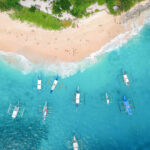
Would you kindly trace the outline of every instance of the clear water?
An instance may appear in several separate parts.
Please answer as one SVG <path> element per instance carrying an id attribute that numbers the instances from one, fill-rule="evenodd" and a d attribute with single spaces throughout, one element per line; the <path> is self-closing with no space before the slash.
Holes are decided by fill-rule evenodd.
<path id="1" fill-rule="evenodd" d="M 120 48 L 106 55 L 103 59 L 93 66 L 87 69 L 83 72 L 79 72 L 74 75 L 64 79 L 59 78 L 59 82 L 53 94 L 49 93 L 52 82 L 55 78 L 54 76 L 48 75 L 41 73 L 43 81 L 43 90 L 39 95 L 36 89 L 36 83 L 37 75 L 33 72 L 25 75 L 18 70 L 12 68 L 7 64 L 1 61 L 0 62 L 0 99 L 1 103 L 0 108 L 0 150 L 66 150 L 72 149 L 72 142 L 74 134 L 79 142 L 80 149 L 85 150 L 149 150 L 150 148 L 150 93 L 150 40 L 150 25 L 145 25 L 142 31 L 131 39 L 124 45 Z M 121 113 L 119 107 L 119 103 L 123 98 L 124 95 L 134 101 L 135 109 L 132 116 L 129 116 L 125 113 Z M 25 108 L 24 114 L 22 118 L 19 117 L 13 120 L 7 111 L 10 104 L 16 104 L 19 102 L 21 107 Z M 78 85 L 80 86 L 82 103 L 77 109 L 73 102 L 74 94 Z M 42 109 L 41 105 L 44 105 L 45 101 L 48 101 L 49 113 L 45 123 L 42 119 Z M 122 71 L 126 71 L 130 80 L 130 86 L 128 89 L 124 84 L 122 78 Z M 112 104 L 107 105 L 105 99 L 105 92 L 108 92 L 112 99 Z M 51 78 L 51 82 L 49 83 L 49 78 Z"/>

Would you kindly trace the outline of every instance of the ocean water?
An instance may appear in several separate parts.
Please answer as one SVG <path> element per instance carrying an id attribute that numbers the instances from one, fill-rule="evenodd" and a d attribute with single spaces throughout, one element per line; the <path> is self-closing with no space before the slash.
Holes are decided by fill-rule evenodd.
<path id="1" fill-rule="evenodd" d="M 65 78 L 59 77 L 59 82 L 54 92 L 50 95 L 50 88 L 56 76 L 50 73 L 32 71 L 26 74 L 22 73 L 22 71 L 13 67 L 2 60 L 0 62 L 0 109 L 0 150 L 72 150 L 72 144 L 73 136 L 76 136 L 79 143 L 80 150 L 150 150 L 150 144 L 150 85 L 149 87 L 150 79 L 150 24 L 147 23 L 142 30 L 125 44 L 111 52 L 104 55 L 96 64 L 92 65 L 83 71 L 79 71 L 73 75 Z M 119 105 L 125 95 L 127 99 L 133 100 L 135 108 L 132 116 L 128 116 L 126 113 L 120 112 Z M 16 106 L 19 101 L 20 111 L 16 119 L 11 119 L 11 110 L 9 115 L 8 112 L 9 105 Z M 81 103 L 77 108 L 73 102 L 74 96 L 77 86 L 80 86 L 81 98 Z M 42 107 L 47 100 L 48 106 L 48 115 L 45 121 L 42 120 Z M 127 72 L 130 82 L 130 88 L 126 87 L 123 82 L 122 75 L 123 71 Z M 36 88 L 36 84 L 39 73 L 42 79 L 42 90 L 39 94 Z M 107 106 L 105 99 L 105 94 L 107 91 L 111 99 L 111 103 Z M 24 112 L 22 116 L 20 115 L 24 107 Z"/>

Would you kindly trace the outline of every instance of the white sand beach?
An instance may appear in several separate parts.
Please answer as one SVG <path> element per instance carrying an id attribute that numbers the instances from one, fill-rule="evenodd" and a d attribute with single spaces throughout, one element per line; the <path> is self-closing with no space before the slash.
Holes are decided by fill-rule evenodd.
<path id="1" fill-rule="evenodd" d="M 125 32 L 131 28 L 132 21 L 130 20 L 124 24 L 121 23 L 121 19 L 126 14 L 124 13 L 120 16 L 114 16 L 110 14 L 106 11 L 101 11 L 86 19 L 82 19 L 78 21 L 78 25 L 74 28 L 70 28 L 59 31 L 52 31 L 46 30 L 39 28 L 27 23 L 22 23 L 16 20 L 12 20 L 7 13 L 0 13 L 0 50 L 7 52 L 12 52 L 18 54 L 20 54 L 24 56 L 32 62 L 36 63 L 45 62 L 57 61 L 57 60 L 65 62 L 72 62 L 79 61 L 87 57 L 92 53 L 98 50 L 114 38 L 120 34 Z M 134 23 L 141 25 L 144 21 L 144 13 L 142 14 L 138 18 L 134 19 Z M 145 5 L 148 0 L 136 5 L 132 10 L 141 5 Z"/>

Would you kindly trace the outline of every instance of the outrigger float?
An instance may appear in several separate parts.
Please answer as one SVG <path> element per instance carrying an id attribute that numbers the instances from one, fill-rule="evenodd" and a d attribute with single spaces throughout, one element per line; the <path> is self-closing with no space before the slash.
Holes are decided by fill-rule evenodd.
<path id="1" fill-rule="evenodd" d="M 129 80 L 127 74 L 123 73 L 123 79 L 126 86 L 129 87 Z"/>
<path id="2" fill-rule="evenodd" d="M 132 115 L 132 113 L 135 109 L 135 108 L 134 104 L 132 100 L 127 100 L 125 96 L 124 97 L 123 101 L 120 102 L 120 110 L 121 112 L 125 112 L 129 115 Z"/>
<path id="3" fill-rule="evenodd" d="M 47 103 L 46 101 L 42 111 L 43 115 L 43 119 L 45 122 L 46 117 L 48 113 L 47 104 Z"/>
<path id="4" fill-rule="evenodd" d="M 79 148 L 79 146 L 75 136 L 73 138 L 73 150 L 78 150 Z"/>
<path id="5" fill-rule="evenodd" d="M 57 76 L 53 83 L 52 87 L 51 88 L 50 92 L 51 94 L 54 90 L 58 82 L 58 76 Z"/>
<path id="6" fill-rule="evenodd" d="M 22 117 L 24 113 L 24 108 L 19 106 L 19 102 L 18 105 L 14 106 L 11 104 L 9 105 L 8 114 L 12 114 L 11 115 L 14 120 L 18 115 L 19 114 L 19 117 Z M 19 113 L 19 112 L 20 112 L 21 113 Z"/>

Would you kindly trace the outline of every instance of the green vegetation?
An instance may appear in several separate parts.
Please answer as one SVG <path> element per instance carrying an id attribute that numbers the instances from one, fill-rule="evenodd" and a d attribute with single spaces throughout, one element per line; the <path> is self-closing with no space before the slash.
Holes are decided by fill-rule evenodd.
<path id="1" fill-rule="evenodd" d="M 59 29 L 68 27 L 72 25 L 72 21 L 70 20 L 66 20 L 62 21 L 51 15 L 40 11 L 33 6 L 31 8 L 27 8 L 20 5 L 19 2 L 21 0 L 0 0 L 0 10 L 3 11 L 13 10 L 13 12 L 9 15 L 14 19 L 19 19 L 22 21 L 27 21 L 33 23 L 38 26 L 42 27 L 46 29 L 50 29 L 59 30 Z M 108 8 L 110 12 L 111 13 L 117 15 L 115 14 L 119 14 L 123 11 L 126 11 L 130 9 L 136 3 L 143 0 L 54 0 L 53 3 L 53 7 L 52 11 L 54 14 L 58 14 L 60 17 L 63 12 L 67 12 L 71 14 L 76 17 L 80 17 L 85 16 L 87 17 L 91 14 L 86 11 L 86 10 L 89 6 L 97 2 L 100 6 L 101 5 L 106 3 Z M 117 10 L 114 10 L 113 6 L 117 6 Z M 95 10 L 95 12 L 98 12 L 100 10 Z M 43 0 L 45 1 L 47 0 Z"/>
<path id="2" fill-rule="evenodd" d="M 91 5 L 97 2 L 98 2 L 99 5 L 101 5 L 105 3 L 106 3 L 108 8 L 110 12 L 110 13 L 115 14 L 120 14 L 120 12 L 129 10 L 134 4 L 142 0 L 54 0 L 53 3 L 53 13 L 61 15 L 61 13 L 66 11 L 70 13 L 74 16 L 76 17 L 89 16 L 89 15 L 86 11 L 87 8 Z M 116 12 L 113 7 L 116 5 L 118 8 L 118 9 Z"/>
<path id="3" fill-rule="evenodd" d="M 110 11 L 110 13 L 114 14 L 118 14 L 123 11 L 127 11 L 128 10 L 138 2 L 143 1 L 141 0 L 106 0 L 107 6 Z M 116 6 L 114 5 L 118 6 L 118 11 L 114 11 L 113 6 Z"/>
<path id="4" fill-rule="evenodd" d="M 61 14 L 59 13 L 66 11 L 68 12 L 70 10 L 71 2 L 70 4 L 69 0 L 61 0 L 57 1 L 53 1 L 53 13 L 57 14 Z"/>
<path id="5" fill-rule="evenodd" d="M 18 0 L 0 0 L 0 10 L 3 11 L 7 11 L 13 8 L 14 9 L 20 9 L 21 6 L 20 6 L 18 2 L 20 1 Z"/>
<path id="6" fill-rule="evenodd" d="M 14 11 L 9 15 L 14 19 L 18 19 L 22 21 L 27 21 L 35 24 L 36 25 L 41 27 L 45 29 L 49 29 L 58 30 L 62 28 L 67 28 L 65 27 L 71 26 L 72 23 L 71 20 L 63 20 L 65 21 L 60 20 L 53 16 L 46 13 L 42 12 L 38 10 L 34 7 L 29 8 L 23 7 L 18 3 L 20 1 L 18 0 L 0 0 L 0 10 L 3 11 L 7 11 L 12 9 Z"/>
<path id="7" fill-rule="evenodd" d="M 66 28 L 72 25 L 72 20 L 64 20 L 63 23 L 63 27 Z"/>
<path id="8" fill-rule="evenodd" d="M 97 2 L 101 5 L 105 3 L 107 1 L 103 0 L 54 0 L 53 3 L 53 13 L 57 14 L 61 14 L 61 13 L 66 11 L 67 12 L 71 13 L 73 16 L 78 17 L 82 17 L 84 15 L 88 16 L 87 15 L 86 9 L 91 5 Z"/>
<path id="9" fill-rule="evenodd" d="M 134 6 L 135 3 L 142 1 L 143 0 L 120 0 L 120 4 L 121 10 L 125 11 L 129 10 L 132 6 Z"/>
<path id="10" fill-rule="evenodd" d="M 38 26 L 39 26 L 45 29 L 52 29 L 56 30 L 61 29 L 62 26 L 63 28 L 63 21 L 60 20 L 50 15 L 40 11 L 36 9 L 34 9 L 31 7 L 30 9 L 23 7 L 23 8 L 19 10 L 15 10 L 10 16 L 14 19 L 18 19 L 17 18 L 21 20 L 22 21 L 26 21 L 34 23 Z"/>

